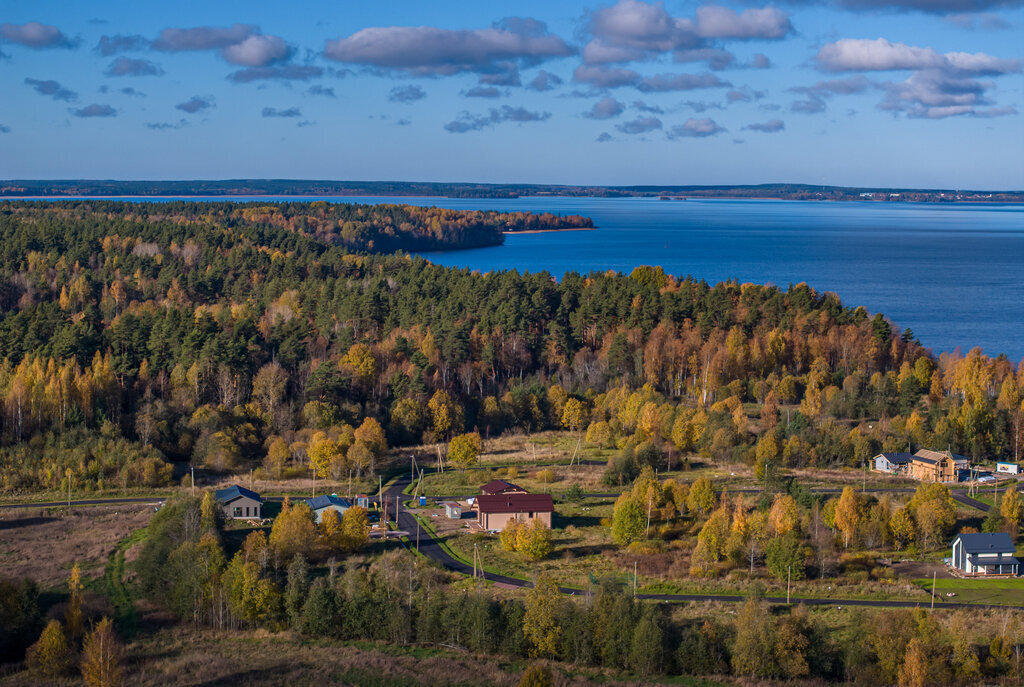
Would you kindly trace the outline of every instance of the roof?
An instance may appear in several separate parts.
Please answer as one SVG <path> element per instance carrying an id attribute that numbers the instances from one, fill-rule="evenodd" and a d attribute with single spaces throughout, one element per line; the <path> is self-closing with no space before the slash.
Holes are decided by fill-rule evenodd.
<path id="1" fill-rule="evenodd" d="M 953 541 L 960 540 L 966 553 L 970 554 L 989 553 L 1006 553 L 1013 554 L 1016 548 L 1009 534 L 1002 532 L 995 533 L 960 533 Z"/>
<path id="2" fill-rule="evenodd" d="M 913 460 L 914 456 L 913 454 L 905 452 L 884 452 L 875 457 L 884 457 L 889 462 L 893 464 L 908 464 Z"/>
<path id="3" fill-rule="evenodd" d="M 239 485 L 233 485 L 230 487 L 218 490 L 214 494 L 217 501 L 223 504 L 227 504 L 237 499 L 245 497 L 263 504 L 263 498 L 258 494 Z"/>
<path id="4" fill-rule="evenodd" d="M 447 508 L 461 508 L 461 505 L 459 503 L 452 501 L 448 501 L 443 503 L 443 505 Z"/>
<path id="5" fill-rule="evenodd" d="M 311 510 L 316 511 L 326 508 L 330 506 L 335 506 L 346 509 L 352 506 L 352 503 L 347 499 L 332 494 L 330 495 L 323 495 L 308 499 L 305 499 L 305 503 L 309 506 Z"/>
<path id="6" fill-rule="evenodd" d="M 928 464 L 935 464 L 940 460 L 944 458 L 949 458 L 955 461 L 965 461 L 970 462 L 970 458 L 957 454 L 953 454 L 949 451 L 935 451 L 927 449 L 920 449 L 914 455 L 914 460 Z"/>
<path id="7" fill-rule="evenodd" d="M 482 486 L 480 491 L 484 494 L 497 494 L 509 491 L 517 491 L 526 492 L 526 490 L 519 486 L 504 480 L 496 479 Z"/>
<path id="8" fill-rule="evenodd" d="M 496 513 L 553 512 L 553 501 L 550 494 L 487 494 L 477 497 L 477 503 L 480 513 Z"/>
<path id="9" fill-rule="evenodd" d="M 971 564 L 980 566 L 997 565 L 1018 565 L 1020 561 L 1011 555 L 1000 555 L 996 557 L 987 557 L 983 558 L 976 555 L 969 555 L 968 558 Z"/>

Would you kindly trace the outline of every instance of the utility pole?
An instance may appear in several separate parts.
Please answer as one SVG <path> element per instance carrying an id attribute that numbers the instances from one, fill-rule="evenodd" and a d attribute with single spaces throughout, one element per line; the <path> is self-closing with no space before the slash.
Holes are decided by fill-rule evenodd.
<path id="1" fill-rule="evenodd" d="M 416 519 L 417 530 L 416 531 L 416 551 L 419 552 L 420 532 L 420 522 L 418 516 Z"/>
<path id="2" fill-rule="evenodd" d="M 195 484 L 194 469 L 194 465 L 190 464 L 191 478 L 191 496 L 194 497 L 195 495 Z"/>
<path id="3" fill-rule="evenodd" d="M 635 599 L 637 592 L 637 561 L 634 561 L 634 568 L 633 591 L 633 595 Z"/>
<path id="4" fill-rule="evenodd" d="M 931 597 L 931 609 L 934 610 L 935 594 L 936 577 L 936 573 L 937 572 L 933 571 L 933 581 Z"/>
<path id="5" fill-rule="evenodd" d="M 315 484 L 316 472 L 315 468 L 312 468 L 312 497 L 315 498 Z"/>
<path id="6" fill-rule="evenodd" d="M 868 462 L 869 461 L 865 460 L 864 467 L 864 471 L 862 491 L 866 492 L 866 480 L 868 472 Z"/>
<path id="7" fill-rule="evenodd" d="M 68 510 L 71 506 L 72 472 L 70 468 L 66 468 L 66 476 L 68 484 Z"/>
<path id="8" fill-rule="evenodd" d="M 790 605 L 791 593 L 791 570 L 792 566 L 790 565 L 788 566 L 787 581 L 787 605 Z"/>

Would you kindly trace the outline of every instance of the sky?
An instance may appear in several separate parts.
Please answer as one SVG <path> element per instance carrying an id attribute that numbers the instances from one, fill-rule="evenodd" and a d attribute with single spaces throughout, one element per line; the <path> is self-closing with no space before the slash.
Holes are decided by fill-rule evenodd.
<path id="1" fill-rule="evenodd" d="M 626 185 L 795 183 L 993 190 L 1024 190 L 1024 0 L 798 0 L 778 4 L 560 0 L 501 2 L 307 0 L 288 2 L 213 0 L 172 2 L 5 0 L 0 7 L 0 179 L 218 179 L 263 178 Z"/>

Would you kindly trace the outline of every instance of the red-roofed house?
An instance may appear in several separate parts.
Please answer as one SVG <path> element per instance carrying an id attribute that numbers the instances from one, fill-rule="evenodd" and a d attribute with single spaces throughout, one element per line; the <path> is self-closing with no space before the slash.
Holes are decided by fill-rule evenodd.
<path id="1" fill-rule="evenodd" d="M 552 524 L 553 502 L 550 494 L 509 493 L 511 494 L 485 494 L 475 498 L 478 515 L 478 522 L 484 530 L 502 530 L 512 520 L 525 521 L 536 518 L 542 521 L 550 528 Z"/>
<path id="2" fill-rule="evenodd" d="M 504 480 L 496 479 L 486 484 L 481 487 L 481 493 L 485 495 L 500 494 L 517 493 L 526 494 L 527 490 L 514 484 Z"/>

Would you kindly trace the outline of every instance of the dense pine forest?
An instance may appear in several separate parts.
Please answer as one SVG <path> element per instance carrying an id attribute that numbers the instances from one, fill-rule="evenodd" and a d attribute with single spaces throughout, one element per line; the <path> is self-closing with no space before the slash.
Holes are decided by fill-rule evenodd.
<path id="1" fill-rule="evenodd" d="M 168 484 L 174 460 L 222 471 L 256 467 L 275 475 L 308 474 L 311 445 L 327 436 L 334 443 L 330 458 L 314 467 L 334 477 L 374 470 L 388 446 L 443 441 L 474 428 L 485 436 L 550 428 L 571 428 L 594 442 L 636 449 L 636 460 L 617 467 L 620 481 L 675 454 L 701 453 L 722 460 L 792 466 L 859 465 L 879 451 L 934 445 L 982 458 L 1015 458 L 1021 447 L 1023 366 L 975 352 L 934 356 L 909 332 L 802 284 L 781 288 L 673 277 L 656 267 L 639 267 L 630 274 L 479 274 L 436 266 L 396 250 L 478 245 L 505 230 L 580 226 L 585 218 L 325 203 L 136 203 L 68 201 L 0 203 L 0 465 L 4 492 L 61 487 L 68 476 L 88 489 Z"/>

